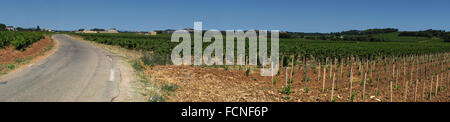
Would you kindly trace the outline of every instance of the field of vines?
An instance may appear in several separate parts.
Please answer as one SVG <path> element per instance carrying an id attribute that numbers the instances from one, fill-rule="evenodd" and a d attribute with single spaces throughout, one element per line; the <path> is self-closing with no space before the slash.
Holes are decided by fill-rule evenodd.
<path id="1" fill-rule="evenodd" d="M 167 34 L 163 35 L 159 35 L 153 36 L 139 34 L 131 33 L 121 33 L 117 34 L 76 34 L 83 37 L 83 39 L 98 42 L 96 43 L 101 43 L 110 45 L 114 45 L 129 49 L 152 51 L 155 53 L 161 54 L 165 54 L 166 55 L 171 53 L 171 50 L 179 43 L 171 43 L 170 40 L 171 36 Z"/>
<path id="2" fill-rule="evenodd" d="M 308 93 L 326 94 L 326 98 L 322 97 L 320 101 L 369 101 L 373 100 L 380 101 L 410 102 L 429 101 L 449 101 L 448 88 L 450 84 L 450 67 L 449 63 L 450 59 L 450 44 L 439 38 L 425 38 L 409 41 L 370 42 L 350 41 L 314 40 L 292 38 L 290 39 L 280 39 L 280 58 L 281 66 L 279 74 L 273 78 L 274 86 L 281 88 L 279 92 L 291 98 L 295 98 L 294 89 L 302 89 L 303 92 Z M 170 55 L 171 51 L 178 43 L 171 43 L 169 34 L 162 34 L 154 36 L 129 33 L 123 33 L 119 34 L 77 34 L 85 39 L 105 44 L 121 46 L 125 48 L 149 51 L 160 54 Z M 394 36 L 398 34 L 385 34 L 390 36 Z M 398 37 L 402 39 L 407 39 L 410 37 Z M 203 44 L 204 48 L 209 44 Z"/>
<path id="3" fill-rule="evenodd" d="M 44 38 L 44 34 L 39 32 L 28 32 L 10 31 L 0 31 L 0 49 L 10 45 L 14 46 L 15 49 L 20 50 L 25 50 L 25 48 L 37 41 Z"/>
<path id="4" fill-rule="evenodd" d="M 316 40 L 297 39 L 280 39 L 280 54 L 285 56 L 306 57 L 309 59 L 314 58 L 323 62 L 327 58 L 337 58 L 339 59 L 348 57 L 371 58 L 377 58 L 385 56 L 389 57 L 394 56 L 420 55 L 429 54 L 433 54 L 445 52 L 450 52 L 450 43 L 444 43 L 442 39 L 431 39 L 426 42 L 414 41 L 401 41 L 379 42 L 369 42 L 347 41 Z M 156 53 L 170 55 L 171 51 L 178 43 L 170 42 L 171 34 L 162 34 L 153 36 L 133 33 L 121 33 L 117 34 L 76 34 L 82 36 L 85 40 L 89 40 L 104 44 L 115 45 L 130 49 L 152 51 Z M 209 43 L 204 43 L 203 48 L 207 47 Z M 270 43 L 268 43 L 268 48 L 270 52 Z M 245 53 L 249 53 L 247 49 Z"/>
<path id="5" fill-rule="evenodd" d="M 396 102 L 420 102 L 433 101 L 448 102 L 449 100 L 450 72 L 450 53 L 446 53 L 401 56 L 395 57 L 384 57 L 372 59 L 363 59 L 355 57 L 349 57 L 340 59 L 334 58 L 326 58 L 324 62 L 312 59 L 310 60 L 289 58 L 289 61 L 283 61 L 283 65 L 279 74 L 275 77 L 274 82 L 279 79 L 283 82 L 280 84 L 282 88 L 281 94 L 292 95 L 292 89 L 301 89 L 306 93 L 310 92 L 316 94 L 324 94 L 328 96 L 320 101 L 342 101 L 346 102 L 353 101 L 373 101 Z M 288 60 L 286 57 L 282 60 Z M 292 80 L 297 78 L 297 81 Z"/>

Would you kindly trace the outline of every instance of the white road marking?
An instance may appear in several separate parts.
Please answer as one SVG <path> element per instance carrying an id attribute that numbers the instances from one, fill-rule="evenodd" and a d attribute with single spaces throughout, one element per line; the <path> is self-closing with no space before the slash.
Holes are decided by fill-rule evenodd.
<path id="1" fill-rule="evenodd" d="M 114 68 L 112 67 L 111 66 L 110 73 L 109 81 L 114 81 Z M 113 63 L 113 62 L 112 58 L 108 55 L 107 54 L 107 59 L 111 62 L 109 63 Z"/>
<path id="2" fill-rule="evenodd" d="M 114 70 L 112 69 L 111 68 L 110 73 L 109 81 L 114 81 Z"/>

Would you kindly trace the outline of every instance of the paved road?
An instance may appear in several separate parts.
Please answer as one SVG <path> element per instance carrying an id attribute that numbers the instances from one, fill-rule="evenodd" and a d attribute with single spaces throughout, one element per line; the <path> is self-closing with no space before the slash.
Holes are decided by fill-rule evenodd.
<path id="1" fill-rule="evenodd" d="M 59 35 L 61 34 L 53 36 L 53 38 L 59 40 L 59 48 L 55 53 L 46 59 L 25 69 L 22 71 L 12 73 L 7 76 L 0 79 L 0 101 L 85 101 L 110 101 L 119 94 L 120 72 L 114 68 L 114 61 L 109 53 L 84 42 L 70 38 L 66 35 Z"/>

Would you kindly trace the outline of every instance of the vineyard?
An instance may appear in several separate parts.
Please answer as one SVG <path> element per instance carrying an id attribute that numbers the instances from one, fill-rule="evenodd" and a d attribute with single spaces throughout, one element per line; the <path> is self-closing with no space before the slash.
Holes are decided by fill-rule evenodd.
<path id="1" fill-rule="evenodd" d="M 282 93 L 288 96 L 293 94 L 292 89 L 301 89 L 302 93 L 306 93 L 311 92 L 317 94 L 325 94 L 326 98 L 319 99 L 322 101 L 368 101 L 372 100 L 383 101 L 409 102 L 426 101 L 448 101 L 448 88 L 450 84 L 450 67 L 449 62 L 450 60 L 449 53 L 442 53 L 438 54 L 412 55 L 409 56 L 389 57 L 377 58 L 374 60 L 351 57 L 341 59 L 333 58 L 326 59 L 324 62 L 313 60 L 293 60 L 293 57 L 289 62 L 284 61 L 284 66 L 282 70 L 274 80 L 274 84 L 282 87 Z M 282 79 L 282 83 L 276 83 L 276 79 Z M 295 62 L 299 65 L 294 65 Z"/>
<path id="2" fill-rule="evenodd" d="M 166 55 L 171 53 L 171 50 L 179 43 L 171 43 L 170 40 L 171 36 L 167 34 L 165 35 L 150 36 L 146 35 L 142 35 L 131 33 L 121 33 L 119 34 L 76 34 L 80 36 L 81 36 L 86 40 L 94 41 L 98 43 L 101 43 L 111 45 L 116 45 L 124 48 L 131 49 L 141 50 L 152 51 L 158 54 L 166 54 Z"/>
<path id="3" fill-rule="evenodd" d="M 428 41 L 424 43 L 419 41 L 402 41 L 380 42 L 370 42 L 348 41 L 315 40 L 309 40 L 302 38 L 296 38 L 294 39 L 280 39 L 280 54 L 286 56 L 304 57 L 313 58 L 313 57 L 318 60 L 323 61 L 327 58 L 337 58 L 339 59 L 348 57 L 373 58 L 387 56 L 398 56 L 415 55 L 434 54 L 444 52 L 450 52 L 450 43 L 443 43 L 443 39 L 435 38 L 431 39 L 419 38 Z M 118 34 L 76 34 L 82 36 L 85 40 L 89 40 L 104 44 L 121 46 L 125 48 L 149 51 L 159 54 L 170 55 L 171 51 L 178 43 L 170 42 L 170 34 L 162 34 L 154 36 L 130 33 L 122 33 Z M 397 36 L 399 33 L 393 34 L 384 34 L 387 36 Z M 205 43 L 203 48 L 207 47 L 209 43 Z M 270 42 L 267 49 L 270 51 Z M 406 37 L 398 37 L 404 39 Z"/>
<path id="4" fill-rule="evenodd" d="M 10 45 L 14 46 L 15 49 L 20 50 L 25 50 L 25 48 L 37 41 L 44 38 L 44 34 L 40 32 L 28 32 L 10 31 L 0 31 L 0 48 L 3 48 Z"/>
<path id="5" fill-rule="evenodd" d="M 281 67 L 278 75 L 270 78 L 260 78 L 266 81 L 278 92 L 282 94 L 283 99 L 288 101 L 291 100 L 303 99 L 312 96 L 319 96 L 310 101 L 393 101 L 402 102 L 431 101 L 449 101 L 448 88 L 450 84 L 450 67 L 449 63 L 450 59 L 450 43 L 443 42 L 445 38 L 436 38 L 412 37 L 404 36 L 400 37 L 398 32 L 393 33 L 384 33 L 381 35 L 374 35 L 378 38 L 390 38 L 395 41 L 379 42 L 352 41 L 314 40 L 303 38 L 289 38 L 280 39 L 280 57 Z M 110 45 L 115 45 L 130 49 L 142 50 L 164 55 L 170 55 L 171 51 L 178 43 L 171 43 L 169 34 L 161 34 L 156 36 L 144 35 L 129 33 L 122 33 L 120 34 L 75 34 L 89 40 Z M 245 73 L 248 76 L 250 72 L 250 66 L 245 66 L 248 68 L 239 68 L 239 70 L 246 70 Z M 264 67 L 260 63 L 258 67 Z"/>

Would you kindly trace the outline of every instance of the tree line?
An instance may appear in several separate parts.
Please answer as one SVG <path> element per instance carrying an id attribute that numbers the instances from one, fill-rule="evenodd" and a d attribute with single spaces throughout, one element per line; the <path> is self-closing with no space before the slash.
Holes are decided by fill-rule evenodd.
<path id="1" fill-rule="evenodd" d="M 401 32 L 400 32 L 399 36 L 409 36 L 424 37 L 432 38 L 433 37 L 443 37 L 445 32 L 444 30 L 436 30 L 428 29 L 430 30 L 421 31 L 411 32 L 413 31 Z"/>

